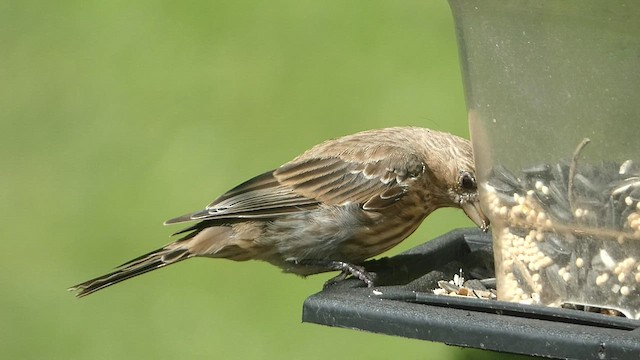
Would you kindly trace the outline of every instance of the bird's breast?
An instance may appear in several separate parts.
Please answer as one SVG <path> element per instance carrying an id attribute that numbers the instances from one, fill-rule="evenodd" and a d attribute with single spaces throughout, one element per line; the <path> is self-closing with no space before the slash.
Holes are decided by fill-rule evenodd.
<path id="1" fill-rule="evenodd" d="M 329 206 L 323 205 L 316 209 L 281 217 L 268 223 L 263 234 L 257 241 L 273 250 L 269 259 L 263 259 L 282 267 L 288 271 L 302 273 L 295 268 L 290 268 L 288 261 L 306 259 L 343 261 L 356 264 L 381 253 L 396 245 L 412 233 L 432 210 L 423 206 L 421 196 L 407 196 L 388 208 L 375 211 L 365 211 L 357 204 L 350 204 L 339 206 Z"/>

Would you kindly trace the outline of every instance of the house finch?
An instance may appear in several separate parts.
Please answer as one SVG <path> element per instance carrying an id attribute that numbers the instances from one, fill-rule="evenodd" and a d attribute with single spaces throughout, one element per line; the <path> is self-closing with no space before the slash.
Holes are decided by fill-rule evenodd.
<path id="1" fill-rule="evenodd" d="M 123 264 L 113 272 L 71 287 L 81 297 L 141 274 L 194 257 L 224 258 L 239 261 L 254 259 L 263 260 L 280 267 L 285 271 L 303 276 L 330 271 L 341 271 L 336 281 L 351 275 L 373 286 L 374 275 L 360 266 L 364 260 L 384 252 L 408 237 L 432 211 L 442 207 L 462 208 L 471 220 L 486 231 L 489 222 L 479 207 L 471 145 L 468 140 L 446 133 L 415 127 L 397 127 L 362 132 L 321 143 L 280 167 L 253 178 L 224 193 L 203 210 L 168 220 L 164 224 L 172 224 L 197 221 L 193 225 L 177 233 L 186 235 L 178 240 Z"/>

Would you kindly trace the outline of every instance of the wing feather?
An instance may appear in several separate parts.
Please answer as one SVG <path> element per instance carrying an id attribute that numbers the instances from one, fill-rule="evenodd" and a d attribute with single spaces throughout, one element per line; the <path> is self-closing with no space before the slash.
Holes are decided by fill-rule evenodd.
<path id="1" fill-rule="evenodd" d="M 312 198 L 329 205 L 342 205 L 348 203 L 358 203 L 366 206 L 366 210 L 373 210 L 392 205 L 406 193 L 408 185 L 408 179 L 417 177 L 424 172 L 424 164 L 416 157 L 411 156 L 400 159 L 389 157 L 383 157 L 376 159 L 354 159 L 343 156 L 334 156 L 326 158 L 299 158 L 277 169 L 273 174 L 279 183 L 293 189 L 296 193 L 308 198 Z"/>
<path id="2" fill-rule="evenodd" d="M 310 208 L 317 206 L 320 201 L 299 195 L 291 189 L 279 183 L 273 176 L 273 171 L 269 171 L 245 182 L 230 190 L 212 202 L 203 210 L 178 217 L 165 221 L 166 225 L 192 221 L 218 220 L 223 221 L 231 219 L 262 218 L 269 218 Z"/>
<path id="3" fill-rule="evenodd" d="M 171 224 L 192 221 L 231 221 L 235 219 L 260 218 L 271 218 L 287 214 L 313 209 L 321 204 L 332 205 L 343 205 L 349 203 L 359 203 L 364 210 L 375 210 L 387 207 L 397 202 L 406 193 L 411 182 L 425 172 L 425 164 L 418 156 L 392 148 L 372 148 L 360 147 L 356 153 L 341 152 L 322 144 L 275 170 L 257 176 L 235 187 L 216 199 L 203 210 L 168 220 L 164 224 Z"/>

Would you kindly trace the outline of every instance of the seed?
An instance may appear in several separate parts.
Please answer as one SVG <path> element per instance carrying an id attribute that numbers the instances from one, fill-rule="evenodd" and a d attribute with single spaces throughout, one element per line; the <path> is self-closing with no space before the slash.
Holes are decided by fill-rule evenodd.
<path id="1" fill-rule="evenodd" d="M 619 170 L 619 174 L 622 175 L 628 174 L 632 169 L 633 165 L 633 161 L 629 159 L 629 160 L 624 161 L 620 166 Z"/>
<path id="2" fill-rule="evenodd" d="M 601 285 L 605 283 L 609 278 L 608 274 L 606 273 L 604 273 L 596 277 L 596 285 L 600 286 Z"/>
<path id="3" fill-rule="evenodd" d="M 576 258 L 576 262 L 575 262 L 577 267 L 580 268 L 582 268 L 584 264 L 584 260 L 583 259 L 579 257 L 580 258 Z"/>
<path id="4" fill-rule="evenodd" d="M 543 185 L 542 181 L 539 180 L 535 182 L 535 187 L 537 190 L 541 190 L 543 186 Z"/>
<path id="5" fill-rule="evenodd" d="M 599 253 L 601 259 L 604 265 L 609 269 L 613 269 L 615 266 L 615 262 L 611 257 L 606 250 L 602 249 L 601 249 Z"/>
<path id="6" fill-rule="evenodd" d="M 624 282 L 626 277 L 626 273 L 622 272 L 618 275 L 618 278 L 617 276 L 619 282 L 622 283 Z"/>
<path id="7" fill-rule="evenodd" d="M 626 296 L 630 294 L 630 290 L 628 286 L 622 286 L 620 289 L 620 294 L 624 296 Z"/>
<path id="8" fill-rule="evenodd" d="M 540 294 L 536 292 L 535 292 L 531 294 L 531 299 L 532 299 L 534 303 L 540 303 Z"/>
<path id="9" fill-rule="evenodd" d="M 547 256 L 544 256 L 539 262 L 538 260 L 537 267 L 540 268 L 544 268 L 552 264 L 553 264 L 553 259 Z"/>

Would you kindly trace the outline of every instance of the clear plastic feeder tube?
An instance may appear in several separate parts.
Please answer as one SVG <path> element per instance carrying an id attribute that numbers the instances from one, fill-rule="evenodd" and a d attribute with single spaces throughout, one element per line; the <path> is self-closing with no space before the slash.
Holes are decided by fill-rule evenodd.
<path id="1" fill-rule="evenodd" d="M 640 2 L 634 0 L 602 1 L 569 0 L 557 1 L 450 0 L 457 31 L 471 134 L 483 205 L 492 222 L 499 299 L 527 303 L 591 309 L 640 319 Z"/>

